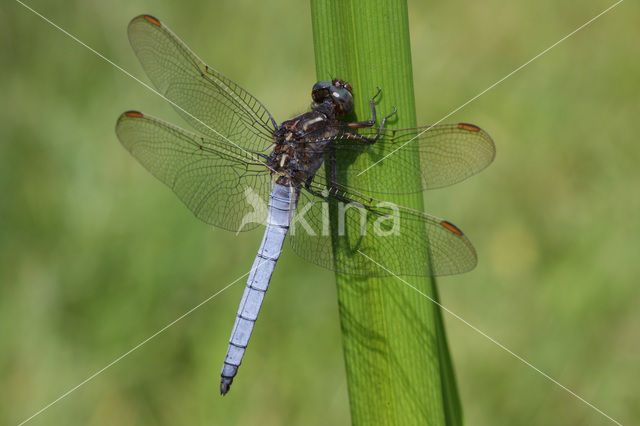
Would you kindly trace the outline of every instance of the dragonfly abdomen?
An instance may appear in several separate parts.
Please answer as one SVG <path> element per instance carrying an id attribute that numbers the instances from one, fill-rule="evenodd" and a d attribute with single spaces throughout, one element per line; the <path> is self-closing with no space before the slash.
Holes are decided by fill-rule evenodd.
<path id="1" fill-rule="evenodd" d="M 270 280 L 281 251 L 295 205 L 297 190 L 292 187 L 274 184 L 270 197 L 267 224 L 263 239 L 250 272 L 239 307 L 229 342 L 228 350 L 221 373 L 220 390 L 223 395 L 227 393 L 241 363 Z"/>

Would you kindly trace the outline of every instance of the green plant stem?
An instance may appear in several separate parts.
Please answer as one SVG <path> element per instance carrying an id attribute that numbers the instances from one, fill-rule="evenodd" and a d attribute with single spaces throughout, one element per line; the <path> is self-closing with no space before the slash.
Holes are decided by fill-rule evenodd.
<path id="1" fill-rule="evenodd" d="M 449 425 L 462 425 L 462 415 L 441 315 L 437 306 L 395 278 L 359 278 L 336 274 L 343 343 L 352 421 L 354 425 L 406 425 L 410 424 Z M 355 112 L 353 119 L 365 120 L 370 118 L 369 100 L 381 86 L 382 92 L 376 100 L 379 119 L 397 107 L 398 112 L 388 123 L 395 128 L 416 126 L 407 9 L 405 0 L 311 0 L 311 6 L 317 73 L 319 81 L 337 77 L 350 82 L 354 90 Z M 408 185 L 420 186 L 420 177 L 407 170 L 388 169 L 383 162 L 366 172 L 372 182 L 399 177 Z M 387 200 L 423 211 L 422 193 L 388 197 Z M 432 297 L 437 298 L 435 280 L 428 278 L 412 278 L 410 283 Z M 420 160 L 401 150 L 393 155 L 403 155 L 413 171 L 418 169 Z M 371 160 L 362 155 L 352 167 L 363 171 L 371 164 Z M 385 252 L 367 253 L 384 264 Z M 333 252 L 337 259 L 344 255 L 336 245 Z"/>

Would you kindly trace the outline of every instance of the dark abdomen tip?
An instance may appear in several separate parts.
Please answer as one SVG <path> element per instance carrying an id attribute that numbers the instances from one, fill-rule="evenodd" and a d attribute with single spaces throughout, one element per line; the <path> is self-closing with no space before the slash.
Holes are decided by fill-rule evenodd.
<path id="1" fill-rule="evenodd" d="M 220 383 L 220 391 L 221 395 L 225 395 L 229 392 L 231 384 L 233 380 L 234 379 L 230 378 L 222 377 Z"/>

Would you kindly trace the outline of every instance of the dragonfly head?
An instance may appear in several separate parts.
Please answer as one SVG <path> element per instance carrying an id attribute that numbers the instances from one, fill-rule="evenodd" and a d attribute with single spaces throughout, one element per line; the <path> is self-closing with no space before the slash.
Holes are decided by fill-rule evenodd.
<path id="1" fill-rule="evenodd" d="M 312 109 L 314 109 L 319 105 L 326 103 L 332 104 L 338 116 L 346 116 L 352 112 L 354 104 L 352 93 L 352 89 L 349 83 L 339 79 L 335 79 L 331 81 L 319 81 L 313 86 L 312 93 L 314 104 L 312 104 Z"/>

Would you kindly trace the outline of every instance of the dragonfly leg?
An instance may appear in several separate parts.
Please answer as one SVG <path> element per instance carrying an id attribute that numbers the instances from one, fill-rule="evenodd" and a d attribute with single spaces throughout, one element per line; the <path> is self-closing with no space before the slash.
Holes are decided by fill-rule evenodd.
<path id="1" fill-rule="evenodd" d="M 375 143 L 379 138 L 382 130 L 387 120 L 394 115 L 398 110 L 394 107 L 393 112 L 384 117 L 381 122 L 376 135 L 374 138 L 369 138 L 359 135 L 355 133 L 345 132 L 345 136 L 351 139 L 360 141 L 364 143 L 371 144 Z M 381 88 L 378 88 L 378 91 L 370 100 L 372 119 L 367 121 L 347 123 L 346 126 L 353 129 L 360 128 L 369 127 L 373 127 L 376 121 L 376 116 L 375 99 L 381 92 Z"/>
<path id="2" fill-rule="evenodd" d="M 337 181 L 337 171 L 336 160 L 335 149 L 332 145 L 330 148 L 329 155 L 329 161 L 328 161 L 330 173 L 330 179 L 332 183 Z"/>
<path id="3" fill-rule="evenodd" d="M 381 92 L 381 88 L 378 87 L 378 91 L 370 100 L 372 119 L 364 121 L 347 123 L 347 127 L 352 128 L 356 128 L 373 127 L 376 121 L 376 116 L 375 99 Z"/>
<path id="4" fill-rule="evenodd" d="M 334 195 L 337 194 L 338 189 L 337 185 L 339 185 L 337 174 L 337 169 L 336 154 L 335 147 L 332 146 L 330 150 L 329 162 L 330 182 L 329 193 Z"/>
<path id="5" fill-rule="evenodd" d="M 373 137 L 372 143 L 373 143 L 379 139 L 381 132 L 387 120 L 388 119 L 394 115 L 396 114 L 397 110 L 394 106 L 394 110 L 389 114 L 383 118 L 379 127 L 376 135 L 374 139 Z"/>

